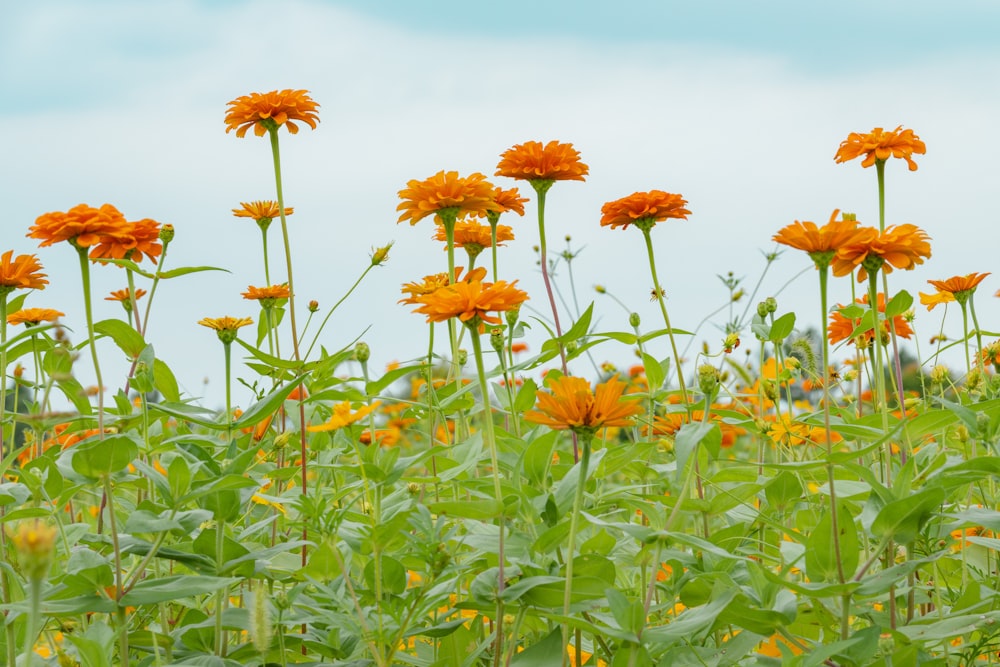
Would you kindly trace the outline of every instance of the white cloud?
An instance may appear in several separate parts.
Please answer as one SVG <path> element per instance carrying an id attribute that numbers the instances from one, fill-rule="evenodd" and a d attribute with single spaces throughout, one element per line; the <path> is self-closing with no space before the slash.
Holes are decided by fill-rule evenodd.
<path id="1" fill-rule="evenodd" d="M 23 14 L 25 49 L 44 32 L 49 54 L 18 85 L 60 85 L 71 73 L 73 95 L 36 109 L 6 106 L 7 148 L 0 174 L 9 188 L 9 215 L 3 223 L 7 248 L 38 253 L 53 279 L 49 291 L 31 297 L 31 304 L 62 308 L 83 338 L 76 256 L 69 248 L 36 249 L 22 234 L 39 213 L 110 201 L 132 218 L 149 217 L 174 224 L 179 234 L 168 264 L 214 264 L 233 272 L 183 277 L 161 288 L 149 338 L 193 395 L 201 395 L 201 377 L 211 377 L 210 404 L 221 401 L 222 353 L 213 333 L 194 324 L 202 317 L 253 313 L 238 295 L 249 284 L 263 284 L 258 233 L 254 224 L 232 218 L 229 211 L 242 200 L 273 198 L 268 142 L 224 134 L 225 101 L 254 90 L 307 87 L 322 106 L 320 129 L 281 137 L 286 200 L 297 209 L 290 219 L 300 309 L 313 297 L 329 308 L 367 265 L 369 248 L 396 239 L 389 266 L 377 269 L 333 319 L 322 340 L 329 350 L 348 343 L 366 327 L 376 363 L 424 354 L 425 324 L 396 303 L 399 284 L 445 268 L 429 222 L 396 226 L 396 193 L 410 178 L 423 178 L 443 169 L 492 174 L 500 151 L 527 139 L 572 141 L 592 168 L 587 183 L 557 183 L 550 193 L 547 226 L 551 251 L 559 252 L 566 233 L 584 250 L 573 264 L 581 306 L 596 297 L 591 286 L 599 282 L 642 314 L 645 329 L 657 328 L 641 236 L 636 230 L 612 231 L 598 227 L 601 204 L 638 190 L 657 188 L 684 194 L 693 212 L 690 222 L 662 223 L 654 232 L 660 276 L 667 288 L 675 327 L 690 328 L 727 299 L 716 275 L 731 271 L 754 283 L 774 231 L 795 219 L 825 220 L 834 207 L 857 212 L 862 222 L 876 223 L 875 172 L 857 164 L 835 165 L 831 156 L 848 132 L 901 124 L 915 129 L 929 146 L 914 174 L 901 161 L 888 167 L 888 222 L 913 222 L 934 236 L 934 259 L 914 273 L 893 273 L 891 287 L 916 293 L 930 279 L 993 268 L 993 163 L 1000 139 L 988 129 L 1000 110 L 1000 93 L 981 85 L 998 63 L 959 57 L 930 66 L 873 70 L 865 76 L 804 77 L 788 62 L 741 52 L 647 44 L 615 47 L 570 40 L 441 37 L 411 33 L 346 11 L 303 2 L 255 3 L 206 10 L 194 3 L 121 13 L 104 8 L 55 20 L 70 4 Z M 525 219 L 511 222 L 519 240 L 501 253 L 501 271 L 530 291 L 534 308 L 548 311 L 531 247 L 538 240 L 532 204 Z M 815 323 L 814 278 L 808 271 L 779 297 L 781 311 L 796 309 L 802 323 Z M 809 262 L 790 250 L 767 275 L 759 297 L 773 293 Z M 605 298 L 597 300 L 601 330 L 626 330 L 625 313 Z M 990 278 L 979 295 L 979 318 L 988 329 L 998 314 Z M 117 268 L 96 269 L 97 296 L 125 285 Z M 920 312 L 917 327 L 924 341 L 937 330 L 937 320 Z M 271 229 L 272 273 L 282 264 L 277 224 Z M 630 360 L 625 347 L 597 352 L 625 366 Z M 850 288 L 838 282 L 831 299 L 845 301 Z M 99 317 L 117 316 L 117 305 L 101 303 Z M 99 55 L 99 69 L 81 65 L 92 51 Z M 706 327 L 701 333 L 717 348 L 719 336 Z M 953 318 L 946 328 L 956 337 L 961 325 Z"/>

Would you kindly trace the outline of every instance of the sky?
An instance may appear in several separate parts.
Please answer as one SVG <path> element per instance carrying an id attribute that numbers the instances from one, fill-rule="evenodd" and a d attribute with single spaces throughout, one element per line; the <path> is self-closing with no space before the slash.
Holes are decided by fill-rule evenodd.
<path id="1" fill-rule="evenodd" d="M 229 270 L 167 281 L 158 292 L 148 338 L 190 395 L 215 408 L 223 395 L 222 349 L 212 332 L 195 324 L 204 317 L 258 315 L 239 293 L 263 282 L 259 233 L 254 223 L 230 215 L 241 201 L 275 198 L 268 141 L 224 133 L 226 102 L 246 93 L 305 88 L 321 106 L 319 128 L 281 136 L 283 177 L 300 309 L 316 298 L 324 315 L 368 265 L 371 248 L 395 241 L 388 264 L 374 270 L 333 315 L 319 342 L 332 352 L 364 336 L 376 369 L 426 353 L 424 318 L 397 304 L 400 285 L 446 268 L 430 222 L 396 225 L 399 189 L 442 170 L 484 173 L 506 188 L 517 184 L 493 175 L 501 151 L 528 140 L 572 142 L 591 169 L 586 182 L 558 182 L 548 195 L 546 223 L 550 251 L 559 253 L 572 238 L 572 284 L 563 262 L 555 279 L 567 302 L 563 322 L 594 300 L 596 330 L 628 331 L 627 311 L 593 289 L 598 283 L 642 317 L 644 331 L 660 327 L 640 232 L 599 227 L 601 205 L 637 191 L 660 189 L 686 197 L 691 219 L 658 224 L 652 236 L 674 326 L 697 330 L 691 354 L 706 340 L 717 351 L 727 312 L 701 323 L 728 300 L 719 277 L 731 271 L 750 292 L 761 278 L 775 231 L 794 220 L 826 221 L 834 208 L 855 212 L 863 224 L 877 225 L 876 173 L 858 163 L 834 164 L 833 155 L 847 133 L 900 125 L 913 129 L 928 145 L 915 173 L 893 160 L 887 167 L 887 222 L 916 224 L 931 234 L 933 257 L 916 271 L 892 273 L 890 290 L 929 291 L 925 280 L 994 269 L 997 216 L 995 201 L 1000 134 L 988 130 L 1000 115 L 1000 6 L 990 2 L 712 2 L 509 2 L 213 1 L 44 0 L 7 5 L 0 29 L 0 121 L 0 177 L 6 201 L 0 248 L 39 255 L 52 283 L 26 305 L 62 309 L 75 341 L 85 338 L 77 255 L 68 247 L 40 248 L 24 234 L 39 214 L 111 202 L 130 219 L 152 218 L 177 228 L 166 267 L 212 265 Z M 815 275 L 805 255 L 787 250 L 762 277 L 755 301 L 777 295 L 780 313 L 795 309 L 803 326 L 819 322 Z M 517 279 L 541 315 L 548 309 L 532 248 L 539 240 L 533 202 L 522 219 L 507 219 L 518 239 L 500 252 L 501 278 Z M 121 316 L 120 307 L 101 298 L 125 285 L 122 270 L 99 266 L 93 271 L 97 319 Z M 987 278 L 977 296 L 983 328 L 998 330 L 1000 275 Z M 915 323 L 923 353 L 941 324 L 940 311 L 918 309 Z M 634 360 L 625 346 L 606 345 L 594 359 L 626 367 Z M 831 285 L 831 301 L 848 301 L 851 284 L 844 279 Z M 272 268 L 282 264 L 277 224 L 271 232 Z M 961 335 L 961 322 L 955 309 L 943 325 L 952 338 Z M 104 372 L 111 388 L 126 370 L 121 358 L 121 369 Z M 102 357 L 115 358 L 114 347 L 102 340 Z M 84 356 L 77 371 L 83 380 L 91 375 Z M 235 402 L 247 404 L 247 392 L 238 387 Z M 669 356 L 663 339 L 654 356 Z"/>

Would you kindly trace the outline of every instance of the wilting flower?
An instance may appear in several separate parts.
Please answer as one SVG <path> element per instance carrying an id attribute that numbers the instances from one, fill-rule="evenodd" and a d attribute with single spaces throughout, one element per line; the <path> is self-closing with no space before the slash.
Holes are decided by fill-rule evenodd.
<path id="1" fill-rule="evenodd" d="M 631 224 L 635 224 L 641 228 L 650 227 L 657 222 L 669 219 L 686 219 L 691 212 L 684 207 L 688 204 L 681 195 L 669 193 L 659 190 L 653 190 L 648 192 L 637 192 L 623 198 L 604 204 L 600 224 L 614 229 L 619 227 L 626 228 Z"/>
<path id="2" fill-rule="evenodd" d="M 122 227 L 120 233 L 103 237 L 97 245 L 93 247 L 89 255 L 90 259 L 95 261 L 99 259 L 127 259 L 137 263 L 147 256 L 154 265 L 162 252 L 162 244 L 160 238 L 160 224 L 153 219 L 144 219 L 134 222 L 126 222 Z"/>
<path id="3" fill-rule="evenodd" d="M 441 322 L 457 316 L 462 322 L 501 324 L 501 319 L 488 314 L 492 311 L 506 311 L 518 308 L 528 297 L 527 293 L 515 287 L 517 282 L 498 281 L 494 283 L 484 283 L 480 280 L 484 274 L 484 269 L 475 269 L 467 279 L 440 288 L 431 293 L 415 297 L 415 301 L 422 305 L 413 312 L 425 314 L 428 322 Z"/>
<path id="4" fill-rule="evenodd" d="M 66 314 L 55 309 L 39 308 L 26 308 L 14 312 L 7 315 L 7 323 L 11 325 L 24 324 L 28 326 L 35 326 L 43 322 L 53 322 Z"/>
<path id="5" fill-rule="evenodd" d="M 545 425 L 557 430 L 569 429 L 579 433 L 592 434 L 602 427 L 631 426 L 633 417 L 643 411 L 642 402 L 628 398 L 623 398 L 623 393 L 627 385 L 615 376 L 597 386 L 592 393 L 589 381 L 579 377 L 563 375 L 554 379 L 546 379 L 547 392 L 538 392 L 536 410 L 527 411 L 524 416 L 528 421 Z"/>
<path id="6" fill-rule="evenodd" d="M 901 125 L 894 130 L 885 132 L 881 127 L 874 128 L 870 133 L 852 133 L 842 142 L 835 155 L 835 162 L 840 163 L 852 160 L 862 155 L 866 156 L 861 167 L 870 167 L 878 161 L 883 162 L 890 157 L 905 159 L 911 172 L 917 170 L 918 166 L 912 159 L 912 154 L 925 154 L 926 150 L 925 144 L 909 129 L 903 130 Z"/>
<path id="7" fill-rule="evenodd" d="M 477 245 L 479 250 L 492 246 L 492 231 L 490 226 L 481 224 L 473 220 L 462 220 L 455 223 L 453 243 L 455 247 L 464 248 Z M 498 225 L 496 229 L 497 246 L 501 246 L 505 242 L 514 239 L 512 227 L 505 225 Z M 434 238 L 443 242 L 447 240 L 444 227 L 438 225 Z"/>
<path id="8" fill-rule="evenodd" d="M 237 318 L 226 316 L 219 318 L 204 318 L 197 323 L 201 325 L 215 330 L 220 340 L 226 345 L 231 344 L 237 337 L 237 330 L 242 327 L 250 325 L 254 322 L 250 317 L 241 318 Z"/>
<path id="9" fill-rule="evenodd" d="M 839 210 L 834 210 L 827 224 L 820 226 L 810 221 L 795 221 L 779 230 L 772 238 L 775 242 L 806 252 L 820 270 L 828 267 L 836 251 L 859 239 L 860 235 L 868 233 L 860 230 L 855 219 L 836 220 Z"/>
<path id="10" fill-rule="evenodd" d="M 266 227 L 274 219 L 280 217 L 280 210 L 276 201 L 264 200 L 266 201 L 241 202 L 241 208 L 232 209 L 234 217 L 242 217 L 254 219 L 260 225 Z M 283 210 L 286 216 L 294 214 L 294 209 L 291 207 L 287 207 Z"/>
<path id="11" fill-rule="evenodd" d="M 353 411 L 350 401 L 345 401 L 332 406 L 332 414 L 329 420 L 323 424 L 308 426 L 307 431 L 314 432 L 330 431 L 340 429 L 350 425 L 366 417 L 372 412 L 378 408 L 381 403 L 377 402 L 370 405 L 365 405 Z"/>
<path id="12" fill-rule="evenodd" d="M 861 319 L 849 319 L 836 310 L 830 314 L 830 322 L 828 330 L 829 340 L 832 345 L 844 340 L 849 340 L 850 344 L 854 342 L 852 335 L 854 331 L 861 323 Z M 913 331 L 906 320 L 902 315 L 895 315 L 892 320 L 897 336 L 908 339 L 913 335 Z M 891 324 L 883 317 L 879 317 L 879 322 L 883 331 L 883 339 L 888 339 Z M 886 307 L 885 294 L 880 292 L 877 296 L 878 306 L 878 311 L 884 314 Z M 874 337 L 872 328 L 859 334 L 869 345 Z M 861 298 L 854 301 L 858 304 L 869 305 L 869 299 L 867 293 Z M 838 309 L 844 307 L 838 304 Z"/>
<path id="13" fill-rule="evenodd" d="M 569 143 L 562 143 L 553 140 L 544 145 L 536 141 L 530 141 L 516 145 L 502 153 L 495 175 L 531 181 L 584 180 L 589 171 L 589 167 L 580 161 L 580 153 Z"/>
<path id="14" fill-rule="evenodd" d="M 299 128 L 293 121 L 305 122 L 314 130 L 319 121 L 317 110 L 319 105 L 310 98 L 307 91 L 286 89 L 281 91 L 273 91 L 266 93 L 254 93 L 239 97 L 227 103 L 228 108 L 225 119 L 227 133 L 235 129 L 237 137 L 244 137 L 248 129 L 253 126 L 255 136 L 262 136 L 269 130 L 275 130 L 284 124 L 292 134 L 296 134 Z"/>
<path id="15" fill-rule="evenodd" d="M 927 293 L 919 292 L 919 302 L 926 307 L 929 312 L 934 309 L 937 305 L 955 302 L 955 298 L 951 293 L 946 292 L 937 291 L 933 293 Z"/>
<path id="16" fill-rule="evenodd" d="M 441 171 L 426 180 L 410 180 L 405 188 L 398 193 L 402 201 L 397 207 L 396 211 L 402 211 L 397 222 L 408 220 L 412 226 L 428 215 L 444 216 L 453 220 L 464 215 L 483 217 L 490 211 L 499 211 L 500 207 L 494 199 L 494 186 L 488 182 L 482 173 L 474 173 L 467 177 L 460 177 L 456 171 Z"/>
<path id="17" fill-rule="evenodd" d="M 863 281 L 868 275 L 881 269 L 888 273 L 894 268 L 909 270 L 920 264 L 931 255 L 929 236 L 921 229 L 911 224 L 887 227 L 881 234 L 873 228 L 859 228 L 859 235 L 846 245 L 839 248 L 831 264 L 834 276 L 845 276 L 858 267 L 858 280 Z"/>
<path id="18" fill-rule="evenodd" d="M 290 290 L 286 284 L 263 287 L 248 286 L 247 292 L 242 293 L 243 298 L 247 300 L 255 300 L 260 301 L 264 306 L 264 302 L 269 301 L 273 306 L 273 302 L 280 299 L 286 299 L 290 297 Z"/>
<path id="19" fill-rule="evenodd" d="M 41 239 L 40 247 L 49 246 L 62 241 L 72 240 L 77 247 L 89 247 L 112 240 L 126 240 L 128 233 L 127 222 L 122 214 L 112 205 L 104 204 L 98 209 L 85 204 L 80 204 L 65 212 L 52 212 L 41 215 L 29 229 L 28 238 Z"/>
<path id="20" fill-rule="evenodd" d="M 926 281 L 936 288 L 939 294 L 947 294 L 963 305 L 975 291 L 977 287 L 990 273 L 973 273 L 963 276 L 955 276 L 943 281 L 933 280 Z"/>
<path id="21" fill-rule="evenodd" d="M 9 250 L 0 257 L 0 294 L 5 294 L 15 289 L 44 289 L 48 283 L 47 274 L 41 272 L 42 266 L 35 255 L 19 255 L 13 258 L 13 250 Z"/>

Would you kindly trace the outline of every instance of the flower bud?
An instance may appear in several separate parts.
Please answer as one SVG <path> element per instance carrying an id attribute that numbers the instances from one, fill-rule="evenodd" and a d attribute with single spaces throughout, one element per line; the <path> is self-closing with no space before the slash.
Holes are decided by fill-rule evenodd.
<path id="1" fill-rule="evenodd" d="M 599 284 L 594 286 L 594 290 L 598 293 L 600 294 L 604 294 L 607 292 L 606 288 L 602 285 Z"/>
<path id="2" fill-rule="evenodd" d="M 766 306 L 767 312 L 769 314 L 773 314 L 777 309 L 777 302 L 775 298 L 771 297 L 767 297 L 764 302 Z"/>
<path id="3" fill-rule="evenodd" d="M 641 321 L 639 314 L 633 311 L 629 316 L 629 324 L 634 328 L 639 328 Z"/>
<path id="4" fill-rule="evenodd" d="M 370 358 L 370 347 L 364 342 L 359 342 L 355 345 L 354 354 L 356 360 L 362 363 L 366 363 Z"/>
<path id="5" fill-rule="evenodd" d="M 457 354 L 456 361 L 459 366 L 463 366 L 467 363 L 468 357 L 468 351 L 464 349 L 458 349 Z"/>
<path id="6" fill-rule="evenodd" d="M 391 242 L 384 246 L 374 249 L 371 258 L 371 262 L 372 266 L 377 266 L 385 263 L 388 259 L 389 252 L 394 242 Z"/>
<path id="7" fill-rule="evenodd" d="M 308 309 L 310 313 L 314 313 L 318 311 L 319 307 L 319 302 L 316 300 L 310 300 L 308 303 Z"/>
<path id="8" fill-rule="evenodd" d="M 493 349 L 498 353 L 502 353 L 504 345 L 503 327 L 494 327 L 491 329 L 490 342 Z"/>
<path id="9" fill-rule="evenodd" d="M 516 307 L 506 311 L 504 313 L 507 324 L 512 327 L 516 324 L 519 318 L 520 304 Z"/>
<path id="10" fill-rule="evenodd" d="M 168 244 L 174 239 L 175 233 L 174 228 L 172 224 L 165 224 L 161 226 L 159 233 L 159 238 L 164 244 Z"/>
<path id="11" fill-rule="evenodd" d="M 704 364 L 698 367 L 698 383 L 701 390 L 706 396 L 713 397 L 719 388 L 720 376 L 719 370 L 710 364 Z"/>
<path id="12" fill-rule="evenodd" d="M 19 564 L 27 578 L 35 580 L 41 580 L 45 578 L 52 563 L 58 529 L 54 526 L 46 524 L 36 519 L 20 521 L 11 537 L 17 555 Z"/>

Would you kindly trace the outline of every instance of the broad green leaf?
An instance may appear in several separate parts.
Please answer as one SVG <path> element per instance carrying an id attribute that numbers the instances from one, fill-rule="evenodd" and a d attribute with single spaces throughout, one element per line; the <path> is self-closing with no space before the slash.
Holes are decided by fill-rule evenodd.
<path id="1" fill-rule="evenodd" d="M 564 648 L 562 642 L 562 629 L 557 627 L 542 640 L 528 647 L 523 651 L 515 653 L 510 662 L 510 667 L 551 667 L 562 663 Z"/>
<path id="2" fill-rule="evenodd" d="M 790 312 L 783 315 L 774 321 L 770 328 L 768 336 L 768 340 L 774 343 L 779 343 L 788 337 L 794 329 L 796 318 L 795 312 Z"/>
<path id="3" fill-rule="evenodd" d="M 259 401 L 250 406 L 239 418 L 233 422 L 233 429 L 240 429 L 246 427 L 251 427 L 276 412 L 290 393 L 302 383 L 304 375 L 296 380 L 276 389 Z"/>
<path id="4" fill-rule="evenodd" d="M 786 471 L 781 471 L 765 485 L 765 496 L 769 505 L 780 511 L 784 511 L 790 505 L 799 501 L 802 497 L 803 488 L 798 476 Z"/>
<path id="5" fill-rule="evenodd" d="M 238 582 L 238 578 L 186 575 L 177 575 L 159 578 L 153 578 L 140 581 L 120 599 L 121 606 L 138 606 L 152 604 L 207 594 L 214 593 L 223 587 L 232 585 Z"/>
<path id="6" fill-rule="evenodd" d="M 133 327 L 121 320 L 115 319 L 107 319 L 94 323 L 94 331 L 99 334 L 109 336 L 127 356 L 130 360 L 135 359 L 141 354 L 146 345 L 142 337 Z"/>
<path id="7" fill-rule="evenodd" d="M 592 301 L 585 311 L 573 326 L 560 337 L 556 340 L 565 344 L 566 343 L 577 340 L 587 334 L 590 325 L 594 304 Z"/>
<path id="8" fill-rule="evenodd" d="M 400 562 L 384 554 L 381 558 L 381 583 L 383 592 L 393 595 L 400 595 L 406 590 L 406 571 Z M 376 583 L 375 560 L 370 557 L 364 568 L 363 576 L 366 584 L 371 591 L 376 590 Z"/>
<path id="9" fill-rule="evenodd" d="M 515 398 L 514 405 L 514 413 L 521 414 L 530 409 L 534 406 L 538 389 L 537 384 L 530 378 L 525 380 L 523 385 L 519 389 Z"/>
<path id="10" fill-rule="evenodd" d="M 710 438 L 715 440 L 716 450 L 721 440 L 721 432 L 717 424 L 713 422 L 684 423 L 676 434 L 674 444 L 674 452 L 677 463 L 675 476 L 678 481 L 682 479 L 687 462 L 690 456 L 696 452 L 698 445 L 707 442 Z"/>
<path id="11" fill-rule="evenodd" d="M 906 312 L 913 305 L 913 298 L 906 290 L 902 290 L 894 295 L 886 305 L 884 315 L 885 318 L 893 318 Z"/>
<path id="12" fill-rule="evenodd" d="M 426 370 L 428 364 L 420 364 L 418 365 L 404 366 L 385 373 L 382 377 L 377 380 L 367 383 L 366 388 L 366 393 L 370 396 L 376 396 L 382 393 L 385 389 L 398 380 L 410 374 L 416 373 L 420 373 Z"/>
<path id="13" fill-rule="evenodd" d="M 944 490 L 933 487 L 891 502 L 882 507 L 872 524 L 871 531 L 874 536 L 883 540 L 892 539 L 901 544 L 910 544 L 917 538 L 920 530 L 933 513 L 939 508 L 944 499 Z"/>
<path id="14" fill-rule="evenodd" d="M 76 472 L 86 477 L 95 479 L 118 472 L 128 466 L 138 455 L 139 450 L 138 445 L 131 437 L 124 435 L 108 435 L 101 439 L 91 439 L 73 447 L 71 465 Z"/>
<path id="15" fill-rule="evenodd" d="M 666 377 L 665 366 L 663 365 L 648 353 L 642 352 L 641 357 L 650 392 L 655 392 L 661 388 Z M 667 360 L 666 364 L 670 363 Z"/>
<path id="16" fill-rule="evenodd" d="M 502 504 L 495 500 L 472 500 L 468 501 L 440 501 L 427 503 L 428 510 L 437 515 L 459 517 L 480 520 L 489 520 L 499 517 L 503 508 Z"/>
<path id="17" fill-rule="evenodd" d="M 159 359 L 155 359 L 153 363 L 153 379 L 155 387 L 166 401 L 175 402 L 180 401 L 180 394 L 177 381 L 173 373 L 167 364 Z"/>
<path id="18" fill-rule="evenodd" d="M 859 552 L 857 530 L 852 516 L 843 503 L 838 503 L 836 517 L 838 540 L 834 540 L 833 529 L 834 521 L 832 512 L 825 512 L 806 542 L 805 561 L 807 575 L 811 581 L 835 582 L 839 580 L 841 568 L 845 579 L 851 578 L 858 566 Z"/>

